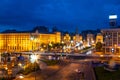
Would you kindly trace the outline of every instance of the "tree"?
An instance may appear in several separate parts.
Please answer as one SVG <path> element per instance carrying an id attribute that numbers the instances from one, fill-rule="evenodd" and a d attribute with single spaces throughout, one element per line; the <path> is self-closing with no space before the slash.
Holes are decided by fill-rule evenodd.
<path id="1" fill-rule="evenodd" d="M 101 42 L 97 42 L 96 45 L 96 51 L 100 52 L 102 49 L 102 43 Z"/>

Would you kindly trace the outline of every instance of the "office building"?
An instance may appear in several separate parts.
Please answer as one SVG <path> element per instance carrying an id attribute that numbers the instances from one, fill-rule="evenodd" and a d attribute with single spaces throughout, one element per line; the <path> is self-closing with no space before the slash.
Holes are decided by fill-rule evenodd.
<path id="1" fill-rule="evenodd" d="M 111 28 L 117 28 L 117 15 L 109 15 L 109 19 L 110 23 L 109 21 L 110 27 Z"/>
<path id="2" fill-rule="evenodd" d="M 103 37 L 103 41 L 104 43 L 103 48 L 103 52 L 106 54 L 120 54 L 120 28 L 116 29 L 105 29 L 101 30 Z"/>

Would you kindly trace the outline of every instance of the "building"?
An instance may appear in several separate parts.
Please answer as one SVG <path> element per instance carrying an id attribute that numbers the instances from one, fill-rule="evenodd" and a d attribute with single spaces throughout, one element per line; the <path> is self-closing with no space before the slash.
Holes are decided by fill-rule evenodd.
<path id="1" fill-rule="evenodd" d="M 101 31 L 103 35 L 103 39 L 104 45 L 103 46 L 103 50 L 105 54 L 120 54 L 120 28 L 116 28 L 118 29 L 105 29 L 101 30 Z"/>
<path id="2" fill-rule="evenodd" d="M 114 14 L 110 15 L 109 16 L 109 20 L 110 28 L 117 28 L 117 15 L 112 15 Z"/>
<path id="3" fill-rule="evenodd" d="M 69 34 L 65 34 L 63 38 L 63 42 L 67 44 L 69 44 L 71 40 L 71 36 Z"/>
<path id="4" fill-rule="evenodd" d="M 92 34 L 87 34 L 87 40 L 88 46 L 93 45 L 95 41 L 94 40 L 94 35 Z"/>
<path id="5" fill-rule="evenodd" d="M 103 35 L 100 33 L 98 33 L 96 37 L 96 43 L 99 42 L 103 43 Z"/>
<path id="6" fill-rule="evenodd" d="M 4 51 L 11 52 L 15 52 L 26 51 L 37 50 L 39 49 L 41 44 L 43 43 L 48 44 L 51 42 L 56 43 L 60 43 L 61 39 L 61 34 L 60 32 L 50 33 L 39 33 L 39 31 L 37 30 L 34 32 L 28 31 L 30 32 L 24 31 L 23 32 L 17 31 L 12 31 L 0 33 L 0 52 L 6 52 Z"/>
<path id="7" fill-rule="evenodd" d="M 82 36 L 78 34 L 77 33 L 74 37 L 73 35 L 73 41 L 76 42 L 81 42 L 82 40 Z"/>

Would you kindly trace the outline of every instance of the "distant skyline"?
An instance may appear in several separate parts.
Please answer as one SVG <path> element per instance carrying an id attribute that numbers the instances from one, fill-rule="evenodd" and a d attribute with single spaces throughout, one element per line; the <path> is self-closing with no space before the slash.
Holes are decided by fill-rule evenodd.
<path id="1" fill-rule="evenodd" d="M 0 31 L 2 31 L 7 29 L 26 30 L 30 30 L 34 28 L 32 27 L 39 26 L 45 26 L 51 28 L 55 26 L 56 26 L 61 30 L 73 32 L 77 29 L 75 28 L 78 27 L 79 31 L 86 30 L 93 30 L 98 29 L 109 28 L 109 20 L 108 18 L 110 14 L 117 14 L 118 16 L 117 22 L 119 26 L 120 6 L 120 0 L 0 0 Z"/>

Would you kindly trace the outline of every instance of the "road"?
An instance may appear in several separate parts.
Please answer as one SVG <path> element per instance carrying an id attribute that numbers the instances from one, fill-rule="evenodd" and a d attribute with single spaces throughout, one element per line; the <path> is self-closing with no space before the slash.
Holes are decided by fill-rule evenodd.
<path id="1" fill-rule="evenodd" d="M 91 62 L 86 60 L 74 60 L 70 62 L 75 63 L 77 64 L 78 62 L 80 69 L 79 67 L 80 71 L 82 71 L 84 73 L 84 77 L 85 79 L 83 80 L 96 80 L 95 75 Z"/>
<path id="2" fill-rule="evenodd" d="M 95 80 L 94 76 L 94 72 L 92 67 L 90 63 L 86 61 L 77 60 L 73 60 L 68 64 L 61 67 L 63 68 L 59 68 L 59 65 L 58 67 L 54 67 L 49 69 L 46 67 L 46 69 L 43 69 L 42 72 L 37 72 L 37 80 L 40 80 L 40 79 L 40 76 L 42 75 L 47 76 L 47 77 L 43 79 L 41 79 L 42 80 Z M 34 80 L 34 73 L 35 75 L 34 71 L 30 76 L 28 76 L 21 80 Z M 78 69 L 83 73 L 84 73 L 84 76 L 82 76 L 75 71 Z M 20 79 L 16 79 L 14 80 L 18 80 Z M 50 75 L 48 76 L 46 75 Z"/>
<path id="3" fill-rule="evenodd" d="M 83 70 L 85 74 L 85 80 L 95 80 L 95 74 L 93 70 L 93 68 L 90 62 L 86 62 L 86 63 L 83 64 L 85 65 L 82 65 Z"/>
<path id="4" fill-rule="evenodd" d="M 87 62 L 79 61 L 73 61 L 73 62 L 63 68 L 56 74 L 53 74 L 55 75 L 51 77 L 46 80 L 55 80 L 53 79 L 60 80 L 95 80 L 95 77 L 93 69 L 91 63 Z M 81 75 L 77 75 L 79 74 L 75 71 L 78 69 L 82 72 L 84 73 L 84 77 L 83 79 Z"/>

